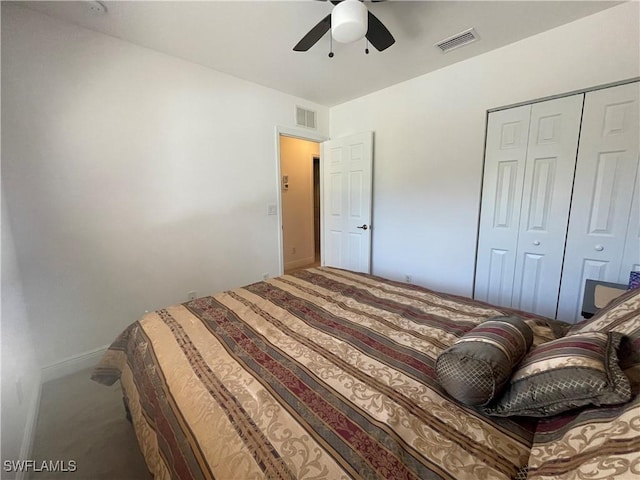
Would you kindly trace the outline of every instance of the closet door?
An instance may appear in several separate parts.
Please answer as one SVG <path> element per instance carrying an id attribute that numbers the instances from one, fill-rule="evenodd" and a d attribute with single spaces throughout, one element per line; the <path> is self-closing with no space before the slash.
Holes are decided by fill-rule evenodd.
<path id="1" fill-rule="evenodd" d="M 521 203 L 529 129 L 531 105 L 490 113 L 488 119 L 481 209 L 480 228 L 474 297 L 501 306 L 511 306 Z"/>
<path id="2" fill-rule="evenodd" d="M 625 283 L 631 271 L 640 271 L 640 153 L 639 156 L 639 162 L 631 208 L 631 213 L 629 219 L 629 224 L 622 261 L 619 278 L 621 283 Z"/>
<path id="3" fill-rule="evenodd" d="M 519 309 L 554 318 L 556 313 L 570 205 L 584 95 L 580 94 L 539 103 L 532 105 L 531 119 L 517 249 L 512 306 Z"/>
<path id="4" fill-rule="evenodd" d="M 638 167 L 639 135 L 638 113 L 639 109 L 639 84 L 636 83 L 589 92 L 586 96 L 567 245 L 557 318 L 572 323 L 580 319 L 585 280 L 593 279 L 627 284 L 631 269 L 640 262 L 638 258 L 638 206 L 634 206 L 635 215 L 631 215 Z"/>
<path id="5" fill-rule="evenodd" d="M 512 307 L 553 317 L 556 312 L 562 264 L 581 117 L 583 98 L 581 94 L 492 113 L 489 115 L 476 272 L 475 298 L 498 305 Z"/>

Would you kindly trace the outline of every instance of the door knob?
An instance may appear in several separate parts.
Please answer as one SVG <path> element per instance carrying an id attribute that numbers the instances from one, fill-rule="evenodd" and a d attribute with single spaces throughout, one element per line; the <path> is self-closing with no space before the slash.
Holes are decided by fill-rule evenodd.
<path id="1" fill-rule="evenodd" d="M 537 240 L 535 240 L 534 242 L 533 240 L 533 245 L 538 246 L 539 246 L 541 242 Z"/>
<path id="2" fill-rule="evenodd" d="M 365 224 L 361 225 L 363 226 L 357 226 L 358 230 L 359 229 L 367 230 L 368 228 L 369 227 Z"/>
<path id="3" fill-rule="evenodd" d="M 599 251 L 603 251 L 604 249 L 603 245 L 599 245 L 599 244 L 594 247 L 594 250 Z"/>

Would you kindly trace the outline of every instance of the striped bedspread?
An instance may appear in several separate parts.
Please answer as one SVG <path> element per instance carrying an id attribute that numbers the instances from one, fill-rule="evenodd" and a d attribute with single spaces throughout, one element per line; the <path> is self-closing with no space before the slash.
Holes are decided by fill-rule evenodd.
<path id="1" fill-rule="evenodd" d="M 290 478 L 309 479 L 386 478 L 409 479 L 513 479 L 528 465 L 535 424 L 524 420 L 490 418 L 450 400 L 435 379 L 434 365 L 437 355 L 474 326 L 492 316 L 510 312 L 470 300 L 435 293 L 425 289 L 335 269 L 317 267 L 150 313 L 123 332 L 108 350 L 92 378 L 108 385 L 120 378 L 141 448 L 155 478 L 280 479 Z M 544 319 L 530 316 L 526 320 L 534 329 L 536 344 L 556 337 Z"/>

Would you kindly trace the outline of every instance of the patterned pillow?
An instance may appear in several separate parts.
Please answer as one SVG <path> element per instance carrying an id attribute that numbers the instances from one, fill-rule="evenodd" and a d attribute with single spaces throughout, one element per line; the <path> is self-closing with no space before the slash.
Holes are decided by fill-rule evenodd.
<path id="1" fill-rule="evenodd" d="M 604 308 L 599 310 L 592 318 L 574 325 L 566 335 L 572 335 L 577 333 L 592 332 L 597 331 L 601 332 L 614 331 L 630 336 L 632 340 L 640 337 L 640 289 L 630 290 L 614 299 Z"/>
<path id="2" fill-rule="evenodd" d="M 532 350 L 524 359 L 512 377 L 508 386 L 503 395 L 492 405 L 483 409 L 485 413 L 497 416 L 522 416 L 545 417 L 587 405 L 612 405 L 626 402 L 631 399 L 631 390 L 630 383 L 618 364 L 617 349 L 623 338 L 621 333 L 588 332 L 564 337 L 544 344 Z"/>
<path id="3" fill-rule="evenodd" d="M 625 373 L 631 380 L 633 385 L 640 386 L 640 288 L 629 291 L 614 299 L 604 308 L 600 310 L 590 319 L 574 325 L 566 335 L 573 335 L 588 332 L 618 332 L 630 338 L 622 344 L 618 354 L 621 367 Z"/>
<path id="4" fill-rule="evenodd" d="M 532 343 L 533 335 L 530 327 L 519 317 L 492 317 L 468 332 L 437 357 L 436 369 L 440 385 L 453 397 L 464 404 L 479 406 L 488 404 L 499 393 L 506 384 L 513 369 L 522 360 Z"/>

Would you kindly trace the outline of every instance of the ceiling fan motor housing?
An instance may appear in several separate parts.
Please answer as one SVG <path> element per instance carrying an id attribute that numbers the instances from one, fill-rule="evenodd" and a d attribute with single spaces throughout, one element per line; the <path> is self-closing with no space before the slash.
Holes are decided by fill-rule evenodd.
<path id="1" fill-rule="evenodd" d="M 359 0 L 344 0 L 334 7 L 331 14 L 331 32 L 334 39 L 339 42 L 344 43 L 348 43 L 356 41 L 363 38 L 366 34 L 368 29 L 368 11 L 365 5 Z"/>

